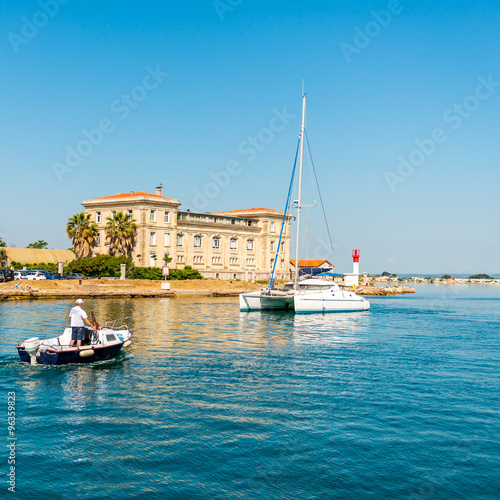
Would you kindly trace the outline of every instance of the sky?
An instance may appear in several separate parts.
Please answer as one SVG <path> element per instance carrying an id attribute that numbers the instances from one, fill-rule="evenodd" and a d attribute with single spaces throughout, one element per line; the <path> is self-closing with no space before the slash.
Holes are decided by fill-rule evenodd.
<path id="1" fill-rule="evenodd" d="M 84 2 L 75 0 L 0 1 L 0 110 L 0 158 L 2 189 L 0 196 L 0 235 L 9 245 L 21 247 L 43 238 L 51 248 L 68 248 L 71 244 L 64 231 L 68 218 L 82 209 L 82 200 L 129 191 L 151 191 L 162 182 L 165 196 L 181 200 L 181 209 L 217 211 L 256 207 L 284 208 L 300 127 L 303 84 L 307 97 L 307 132 L 334 246 L 332 255 L 323 224 L 310 225 L 303 257 L 330 259 L 342 273 L 352 270 L 351 249 L 361 249 L 360 269 L 372 273 L 500 273 L 499 195 L 500 37 L 500 7 L 496 1 L 308 1 L 213 0 L 181 2 L 161 1 Z M 312 208 L 307 210 L 307 220 L 317 219 Z"/>

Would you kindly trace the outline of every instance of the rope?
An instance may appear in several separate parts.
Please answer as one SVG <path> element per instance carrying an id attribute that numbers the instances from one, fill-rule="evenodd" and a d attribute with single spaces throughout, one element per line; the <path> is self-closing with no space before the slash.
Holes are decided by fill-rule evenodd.
<path id="1" fill-rule="evenodd" d="M 307 134 L 305 131 L 305 136 L 308 150 L 311 161 L 312 168 L 318 189 L 318 193 L 325 221 L 327 232 L 331 247 L 333 257 L 334 251 L 333 244 L 326 214 L 324 206 L 320 188 L 312 155 Z"/>
<path id="2" fill-rule="evenodd" d="M 274 282 L 275 275 L 275 271 L 279 255 L 281 244 L 282 237 L 285 225 L 287 213 L 289 208 L 290 198 L 294 182 L 295 173 L 298 155 L 300 143 L 300 139 L 299 137 L 292 173 L 291 179 L 286 202 L 283 219 L 281 227 L 279 239 L 274 261 L 271 275 L 269 283 L 269 289 L 272 289 Z M 295 257 L 298 258 L 298 256 Z"/>

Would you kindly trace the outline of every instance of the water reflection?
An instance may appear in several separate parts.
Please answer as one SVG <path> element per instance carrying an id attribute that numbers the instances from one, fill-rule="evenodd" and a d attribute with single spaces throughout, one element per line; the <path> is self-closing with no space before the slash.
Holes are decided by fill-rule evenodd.
<path id="1" fill-rule="evenodd" d="M 30 471 L 23 478 L 23 488 L 53 496 L 54 491 L 64 491 L 70 481 L 72 496 L 130 498 L 131 492 L 141 498 L 365 498 L 367 490 L 382 498 L 405 498 L 421 474 L 422 462 L 439 471 L 443 463 L 457 467 L 457 477 L 468 478 L 476 469 L 488 484 L 498 484 L 497 458 L 485 440 L 476 439 L 478 453 L 461 466 L 454 462 L 457 436 L 468 436 L 478 423 L 494 427 L 496 368 L 498 353 L 498 313 L 494 310 L 498 297 L 442 297 L 437 287 L 418 296 L 373 300 L 371 311 L 351 314 L 297 315 L 286 313 L 240 313 L 235 298 L 85 299 L 85 311 L 94 310 L 100 322 L 132 315 L 133 343 L 125 354 L 108 362 L 56 367 L 36 366 L 20 363 L 15 349 L 18 333 L 22 338 L 45 333 L 54 336 L 67 326 L 72 301 L 0 303 L 0 386 L 7 391 L 15 387 L 20 402 L 18 418 L 23 434 L 19 470 Z M 445 300 L 445 306 L 436 310 L 435 302 Z M 458 497 L 451 490 L 442 498 Z"/>

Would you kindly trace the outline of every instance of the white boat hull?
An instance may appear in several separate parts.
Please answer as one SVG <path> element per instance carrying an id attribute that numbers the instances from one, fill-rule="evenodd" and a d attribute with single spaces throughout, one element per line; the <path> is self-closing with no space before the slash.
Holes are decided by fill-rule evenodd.
<path id="1" fill-rule="evenodd" d="M 342 312 L 352 312 L 369 310 L 370 304 L 367 300 L 353 293 L 340 290 L 323 290 L 319 291 L 300 291 L 294 294 L 273 296 L 258 291 L 240 294 L 239 298 L 240 308 L 241 312 L 268 310 L 294 310 L 296 314 L 319 313 Z"/>
<path id="2" fill-rule="evenodd" d="M 246 312 L 250 311 L 271 310 L 292 310 L 294 297 L 293 295 L 281 296 L 273 296 L 265 295 L 260 292 L 252 292 L 240 294 L 239 299 L 240 307 L 240 311 Z"/>
<path id="3" fill-rule="evenodd" d="M 317 292 L 299 293 L 294 296 L 294 309 L 296 314 L 319 313 L 353 312 L 369 310 L 370 306 L 370 302 L 352 292 L 338 291 L 333 293 L 329 291 L 319 291 Z"/>

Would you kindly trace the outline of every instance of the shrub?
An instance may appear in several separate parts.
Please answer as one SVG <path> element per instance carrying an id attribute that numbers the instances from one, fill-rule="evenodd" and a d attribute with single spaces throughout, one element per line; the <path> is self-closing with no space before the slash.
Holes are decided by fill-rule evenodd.
<path id="1" fill-rule="evenodd" d="M 26 264 L 22 264 L 18 262 L 13 261 L 9 264 L 16 270 L 21 270 L 24 266 L 27 270 L 36 269 L 42 269 L 49 272 L 54 273 L 58 272 L 58 263 L 40 263 Z M 64 270 L 68 269 L 65 265 Z"/>
<path id="2" fill-rule="evenodd" d="M 158 280 L 163 279 L 162 272 L 162 268 L 152 267 L 135 267 L 126 273 L 127 278 L 135 279 L 139 279 Z"/>
<path id="3" fill-rule="evenodd" d="M 132 259 L 124 256 L 100 255 L 95 257 L 75 259 L 68 264 L 68 272 L 79 273 L 84 274 L 85 276 L 101 278 L 102 277 L 120 277 L 120 264 L 126 264 L 126 269 L 128 270 L 133 268 L 133 264 Z"/>
<path id="4" fill-rule="evenodd" d="M 153 267 L 135 267 L 128 272 L 127 273 L 127 278 L 136 279 L 140 279 L 159 280 L 164 279 L 161 268 Z M 171 280 L 203 279 L 201 275 L 198 271 L 191 268 L 191 266 L 185 266 L 185 269 L 176 269 L 170 270 L 170 276 L 166 279 Z"/>

